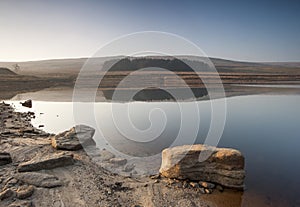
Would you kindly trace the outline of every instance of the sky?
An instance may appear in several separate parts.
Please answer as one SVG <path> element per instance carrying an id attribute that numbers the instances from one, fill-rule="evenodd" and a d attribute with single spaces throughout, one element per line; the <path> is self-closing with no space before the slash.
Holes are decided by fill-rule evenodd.
<path id="1" fill-rule="evenodd" d="M 147 1 L 139 0 L 27 0 L 0 0 L 0 61 L 23 61 L 47 59 L 90 57 L 102 46 L 116 38 L 133 32 L 150 31 L 162 31 L 179 35 L 193 42 L 205 52 L 208 56 L 235 60 L 250 61 L 300 61 L 300 1 L 272 1 L 254 0 L 250 1 L 210 0 L 181 1 L 175 0 Z"/>

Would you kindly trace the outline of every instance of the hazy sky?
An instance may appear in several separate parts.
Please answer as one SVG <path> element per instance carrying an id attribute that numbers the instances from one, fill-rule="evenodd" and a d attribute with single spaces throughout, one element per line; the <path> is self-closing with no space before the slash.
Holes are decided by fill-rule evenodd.
<path id="1" fill-rule="evenodd" d="M 0 0 L 0 60 L 3 61 L 48 59 L 72 57 L 89 57 L 99 48 L 106 43 L 118 37 L 129 33 L 147 30 L 163 31 L 178 34 L 196 43 L 208 56 L 251 61 L 300 61 L 300 1 L 272 1 L 254 0 L 250 1 L 210 0 L 181 1 L 173 0 L 158 1 L 128 0 L 109 0 L 105 1 L 97 0 L 7 0 Z"/>

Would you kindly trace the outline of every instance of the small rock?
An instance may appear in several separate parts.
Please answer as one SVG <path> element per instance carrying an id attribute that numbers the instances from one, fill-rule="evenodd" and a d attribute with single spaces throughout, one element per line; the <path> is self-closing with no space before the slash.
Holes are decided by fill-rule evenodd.
<path id="1" fill-rule="evenodd" d="M 199 184 L 195 182 L 190 182 L 190 185 L 194 188 L 199 188 Z"/>
<path id="2" fill-rule="evenodd" d="M 21 199 L 25 199 L 31 196 L 32 196 L 32 195 L 34 192 L 34 187 L 31 185 L 29 186 L 23 187 L 25 186 L 20 187 L 17 191 L 17 198 Z"/>
<path id="3" fill-rule="evenodd" d="M 224 189 L 221 185 L 217 185 L 216 188 L 218 190 L 221 192 L 225 191 L 224 190 Z"/>
<path id="4" fill-rule="evenodd" d="M 25 107 L 32 108 L 32 100 L 28 99 L 30 100 L 27 100 L 24 102 L 20 104 Z"/>
<path id="5" fill-rule="evenodd" d="M 172 185 L 176 182 L 172 179 L 167 179 L 165 182 L 169 185 Z"/>
<path id="6" fill-rule="evenodd" d="M 204 188 L 199 188 L 200 193 L 205 194 L 206 193 Z"/>
<path id="7" fill-rule="evenodd" d="M 189 199 L 181 199 L 181 201 L 180 199 L 175 207 L 184 207 L 182 206 L 187 207 L 196 207 L 195 203 Z"/>
<path id="8" fill-rule="evenodd" d="M 160 179 L 160 174 L 155 174 L 157 175 L 151 175 L 150 178 L 153 179 Z"/>
<path id="9" fill-rule="evenodd" d="M 127 164 L 124 169 L 124 172 L 128 172 L 132 171 L 135 167 L 135 165 L 133 164 Z"/>
<path id="10" fill-rule="evenodd" d="M 185 180 L 182 185 L 183 188 L 188 188 L 189 186 L 189 185 Z"/>
<path id="11" fill-rule="evenodd" d="M 210 189 L 214 189 L 215 188 L 215 184 L 207 182 L 201 181 L 199 183 L 202 187 Z"/>
<path id="12" fill-rule="evenodd" d="M 205 189 L 205 193 L 208 194 L 212 193 L 213 192 L 209 189 Z"/>
<path id="13" fill-rule="evenodd" d="M 183 188 L 183 183 L 181 182 L 176 182 L 171 185 L 174 186 L 176 188 Z"/>
<path id="14" fill-rule="evenodd" d="M 14 191 L 10 189 L 7 189 L 3 191 L 0 193 L 0 200 L 3 200 L 8 198 L 16 196 L 15 195 L 15 191 Z"/>
<path id="15" fill-rule="evenodd" d="M 9 207 L 33 207 L 33 205 L 32 201 L 17 201 L 8 206 Z"/>
<path id="16" fill-rule="evenodd" d="M 125 165 L 127 163 L 127 159 L 121 158 L 112 158 L 108 161 L 111 163 L 117 165 Z"/>
<path id="17" fill-rule="evenodd" d="M 100 151 L 100 160 L 105 161 L 107 161 L 115 157 L 115 155 L 107 150 L 105 149 L 104 149 Z"/>
<path id="18" fill-rule="evenodd" d="M 28 172 L 24 173 L 20 173 L 15 176 L 20 180 L 25 183 L 39 187 L 51 188 L 56 187 L 62 186 L 63 183 L 59 180 L 56 176 L 43 173 L 33 172 Z"/>
<path id="19" fill-rule="evenodd" d="M 6 152 L 0 152 L 0 166 L 3 165 L 8 164 L 12 162 L 12 159 L 10 154 Z"/>

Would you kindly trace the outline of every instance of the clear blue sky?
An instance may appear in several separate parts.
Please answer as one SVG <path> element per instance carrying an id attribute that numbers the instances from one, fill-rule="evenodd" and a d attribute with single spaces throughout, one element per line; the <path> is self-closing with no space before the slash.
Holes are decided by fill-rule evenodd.
<path id="1" fill-rule="evenodd" d="M 167 0 L 163 1 L 123 0 L 98 1 L 94 0 L 29 0 L 23 1 L 19 0 L 0 0 L 0 60 L 4 61 L 48 59 L 72 57 L 87 57 L 92 55 L 96 50 L 107 42 L 126 34 L 146 30 L 164 31 L 177 34 L 186 38 L 195 43 L 209 56 L 239 60 L 254 61 L 300 61 L 300 1 L 263 1 L 254 0 L 250 1 L 210 0 L 187 1 Z"/>

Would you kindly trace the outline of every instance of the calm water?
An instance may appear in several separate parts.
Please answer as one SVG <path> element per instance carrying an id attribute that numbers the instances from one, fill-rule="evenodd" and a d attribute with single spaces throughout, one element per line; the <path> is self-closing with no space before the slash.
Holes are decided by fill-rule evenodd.
<path id="1" fill-rule="evenodd" d="M 299 162 L 300 154 L 300 95 L 253 95 L 249 96 L 232 97 L 227 99 L 227 114 L 225 128 L 218 147 L 230 147 L 238 149 L 244 154 L 246 161 L 246 169 L 247 173 L 245 182 L 247 189 L 244 193 L 241 206 L 257 206 L 254 199 L 245 199 L 250 195 L 254 194 L 262 197 L 265 203 L 271 206 L 300 206 L 300 166 Z M 196 143 L 203 143 L 207 134 L 210 125 L 211 117 L 210 109 L 211 103 L 207 101 L 202 101 L 198 103 L 201 111 L 189 110 L 189 103 L 184 103 L 183 116 L 180 112 L 177 103 L 143 103 L 139 102 L 127 104 L 114 103 L 113 108 L 118 116 L 112 117 L 112 103 L 97 103 L 94 107 L 96 120 L 102 133 L 98 132 L 95 137 L 100 148 L 106 148 L 112 145 L 116 150 L 128 155 L 135 154 L 142 156 L 147 156 L 158 153 L 162 149 L 170 145 L 178 134 L 182 117 L 189 118 L 188 125 L 183 126 L 183 131 L 175 145 L 189 144 L 193 141 L 192 137 L 194 126 L 197 121 L 196 117 L 200 117 L 200 129 L 197 135 Z M 34 101 L 34 106 L 32 110 L 36 112 L 37 117 L 32 121 L 34 125 L 45 124 L 44 130 L 55 133 L 66 130 L 74 125 L 72 102 L 50 102 Z M 126 126 L 127 120 L 121 112 L 129 108 L 132 123 L 139 130 L 144 132 L 145 136 L 141 136 Z M 82 123 L 94 126 L 88 114 L 82 113 Z M 12 101 L 18 110 L 28 110 L 19 106 L 18 102 Z M 114 125 L 114 118 L 119 119 L 120 123 L 117 129 Z M 124 136 L 132 136 L 132 140 L 124 139 Z M 82 107 L 91 107 L 86 102 Z M 131 144 L 138 140 L 140 144 Z M 279 200 L 284 200 L 284 204 L 280 204 Z M 124 130 L 126 134 L 118 132 Z M 159 132 L 160 136 L 155 137 Z"/>

